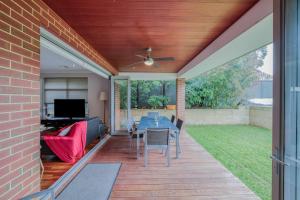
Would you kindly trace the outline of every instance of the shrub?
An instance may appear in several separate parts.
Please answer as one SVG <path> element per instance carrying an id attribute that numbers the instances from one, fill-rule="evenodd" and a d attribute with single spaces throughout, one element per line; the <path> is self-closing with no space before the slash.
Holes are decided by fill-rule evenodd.
<path id="1" fill-rule="evenodd" d="M 157 109 L 158 107 L 162 107 L 163 105 L 162 100 L 161 102 L 161 97 L 159 96 L 152 96 L 148 99 L 147 103 L 148 101 L 148 103 L 151 107 L 152 108 Z"/>
<path id="2" fill-rule="evenodd" d="M 151 95 L 147 102 L 150 106 L 150 107 L 155 109 L 163 107 L 165 108 L 167 105 L 169 101 L 169 98 L 166 96 L 159 96 L 153 95 L 152 97 Z"/>

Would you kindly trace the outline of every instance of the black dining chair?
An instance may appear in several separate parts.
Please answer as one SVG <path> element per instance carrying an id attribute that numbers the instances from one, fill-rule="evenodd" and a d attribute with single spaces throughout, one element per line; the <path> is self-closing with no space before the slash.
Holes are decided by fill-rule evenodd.
<path id="1" fill-rule="evenodd" d="M 179 130 L 180 131 L 181 131 L 183 124 L 183 120 L 179 119 L 178 118 L 176 125 L 176 126 Z"/>
<path id="2" fill-rule="evenodd" d="M 179 151 L 181 153 L 180 138 L 179 136 L 183 125 L 184 121 L 180 119 L 177 119 L 176 126 L 178 129 L 178 138 L 179 142 L 178 140 L 179 147 L 178 145 Z M 176 141 L 176 135 L 173 135 L 172 133 L 171 138 L 172 139 Z"/>
<path id="3" fill-rule="evenodd" d="M 162 129 L 156 128 L 152 128 L 150 129 L 146 129 L 146 131 L 144 137 L 144 164 L 146 168 L 148 164 L 148 154 L 149 150 L 156 149 L 161 150 L 166 152 L 167 160 L 167 165 L 170 166 L 170 145 L 169 140 L 170 142 L 170 129 Z"/>
<path id="4" fill-rule="evenodd" d="M 173 114 L 171 117 L 171 123 L 174 123 L 175 120 L 175 116 Z"/>

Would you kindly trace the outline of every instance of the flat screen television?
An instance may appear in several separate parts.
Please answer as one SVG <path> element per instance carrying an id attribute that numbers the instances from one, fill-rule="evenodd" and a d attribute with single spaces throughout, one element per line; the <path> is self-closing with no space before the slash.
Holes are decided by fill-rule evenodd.
<path id="1" fill-rule="evenodd" d="M 84 118 L 85 116 L 85 100 L 83 99 L 55 99 L 54 102 L 54 117 L 59 118 Z"/>

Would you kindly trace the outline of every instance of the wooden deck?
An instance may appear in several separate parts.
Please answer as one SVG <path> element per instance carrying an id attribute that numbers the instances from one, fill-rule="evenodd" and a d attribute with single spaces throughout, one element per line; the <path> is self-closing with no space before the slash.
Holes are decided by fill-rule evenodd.
<path id="1" fill-rule="evenodd" d="M 135 157 L 136 155 L 134 150 L 129 154 L 128 140 L 127 136 L 113 136 L 107 143 L 95 156 L 90 162 L 106 162 L 110 163 L 115 162 L 121 162 L 122 166 L 111 195 L 111 199 L 141 199 L 145 200 L 150 199 L 182 199 L 186 200 L 193 199 L 222 199 L 231 200 L 254 199 L 260 199 L 225 168 L 187 134 L 183 133 L 181 136 L 181 142 L 182 152 L 179 159 L 175 159 L 175 145 L 172 146 L 172 153 L 171 166 L 167 168 L 165 157 L 158 151 L 150 152 L 149 157 L 149 165 L 146 169 L 143 164 L 143 155 L 138 161 Z"/>

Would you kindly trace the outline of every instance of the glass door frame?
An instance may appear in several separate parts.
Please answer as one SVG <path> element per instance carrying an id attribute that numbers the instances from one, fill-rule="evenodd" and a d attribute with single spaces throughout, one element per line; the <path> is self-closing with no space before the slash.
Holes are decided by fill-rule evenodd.
<path id="1" fill-rule="evenodd" d="M 273 110 L 272 143 L 272 200 L 282 200 L 284 197 L 284 166 L 279 161 L 283 161 L 284 155 L 284 125 L 285 119 L 284 112 L 285 114 L 284 101 L 284 92 L 285 94 L 284 86 L 285 86 L 284 82 L 285 50 L 285 5 L 284 7 L 285 1 L 283 0 L 274 0 L 273 3 Z"/>
<path id="2" fill-rule="evenodd" d="M 130 119 L 131 117 L 131 88 L 130 77 L 128 76 L 112 76 L 110 77 L 111 81 L 110 87 L 111 89 L 111 96 L 110 100 L 111 108 L 111 118 L 110 122 L 111 126 L 111 134 L 114 135 L 116 134 L 115 125 L 115 81 L 118 80 L 127 80 L 127 118 Z"/>

